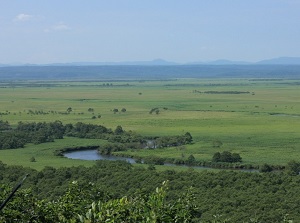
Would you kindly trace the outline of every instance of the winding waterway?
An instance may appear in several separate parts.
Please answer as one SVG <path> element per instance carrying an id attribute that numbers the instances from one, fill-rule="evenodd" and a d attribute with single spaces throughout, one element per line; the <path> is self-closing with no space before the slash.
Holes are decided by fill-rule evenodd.
<path id="1" fill-rule="evenodd" d="M 120 160 L 128 162 L 132 164 L 134 164 L 136 163 L 134 159 L 133 158 L 121 157 L 111 155 L 109 156 L 99 154 L 97 150 L 93 149 L 91 150 L 83 150 L 73 151 L 67 152 L 63 154 L 66 158 L 74 159 L 89 160 L 106 160 L 115 161 Z M 206 170 L 213 169 L 217 169 L 215 168 L 199 166 L 192 166 L 192 168 L 199 169 L 208 169 Z M 246 172 L 258 172 L 258 170 L 250 169 L 252 170 L 242 169 L 234 169 Z M 169 166 L 177 166 L 179 165 L 165 163 L 164 165 Z M 185 165 L 180 165 L 180 166 L 184 166 L 189 167 Z"/>

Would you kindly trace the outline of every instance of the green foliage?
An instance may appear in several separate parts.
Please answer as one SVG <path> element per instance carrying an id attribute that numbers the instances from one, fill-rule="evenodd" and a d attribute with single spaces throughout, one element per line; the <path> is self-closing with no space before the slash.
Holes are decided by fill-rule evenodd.
<path id="1" fill-rule="evenodd" d="M 111 130 L 101 125 L 86 124 L 81 122 L 77 122 L 75 125 L 69 124 L 66 125 L 65 135 L 69 136 L 83 138 L 102 138 L 106 139 L 107 138 L 107 134 L 111 134 L 112 132 Z"/>
<path id="2" fill-rule="evenodd" d="M 27 134 L 22 132 L 16 131 L 12 132 L 5 132 L 0 134 L 0 149 L 8 149 L 23 148 L 27 141 L 26 140 L 26 138 Z"/>
<path id="3" fill-rule="evenodd" d="M 186 132 L 184 136 L 185 138 L 185 144 L 191 144 L 193 141 L 192 135 L 188 132 Z"/>
<path id="4" fill-rule="evenodd" d="M 88 108 L 88 112 L 94 112 L 94 109 L 92 108 Z"/>
<path id="5" fill-rule="evenodd" d="M 227 162 L 231 163 L 236 162 L 241 162 L 242 160 L 242 159 L 239 154 L 235 153 L 232 153 L 228 151 L 223 151 L 222 153 L 218 152 L 213 155 L 212 161 L 215 162 Z"/>
<path id="6" fill-rule="evenodd" d="M 35 207 L 32 203 L 40 203 L 33 196 L 30 189 L 24 189 L 23 190 L 19 190 L 15 196 L 10 200 L 2 210 L 0 216 L 0 222 L 37 222 L 36 219 L 37 219 L 35 211 Z M 12 188 L 6 185 L 1 185 L 0 198 L 1 202 L 2 201 L 8 197 L 12 190 Z"/>
<path id="7" fill-rule="evenodd" d="M 9 125 L 8 121 L 6 121 L 0 120 L 0 131 L 4 131 L 12 129 L 11 128 L 10 123 Z"/>
<path id="8" fill-rule="evenodd" d="M 33 122 L 34 123 L 27 123 L 19 122 L 16 129 L 7 131 L 0 135 L 0 149 L 13 149 L 23 147 L 27 143 L 32 143 L 37 144 L 54 141 L 54 139 L 62 139 L 65 131 L 65 127 L 63 125 L 60 121 L 56 121 L 49 123 L 41 122 L 37 123 Z"/>
<path id="9" fill-rule="evenodd" d="M 115 130 L 114 133 L 118 135 L 123 133 L 124 132 L 121 126 L 119 125 L 118 125 Z"/>
<path id="10" fill-rule="evenodd" d="M 70 107 L 68 107 L 66 111 L 68 112 L 66 113 L 68 113 L 72 112 L 72 108 Z"/>
<path id="11" fill-rule="evenodd" d="M 155 139 L 155 145 L 157 148 L 170 147 L 175 147 L 184 145 L 192 143 L 193 139 L 190 133 L 188 132 L 187 131 L 184 135 L 180 136 L 167 136 L 157 137 L 157 139 Z"/>
<path id="12" fill-rule="evenodd" d="M 190 190 L 189 192 L 174 202 L 168 202 L 166 199 L 166 193 L 167 187 L 164 181 L 162 188 L 156 188 L 156 192 L 146 196 L 138 196 L 134 198 L 126 197 L 126 196 L 119 199 L 111 200 L 107 202 L 103 202 L 93 203 L 91 209 L 89 209 L 85 215 L 79 215 L 80 221 L 84 223 L 91 222 L 126 222 L 130 223 L 141 222 L 171 222 L 176 222 L 180 223 L 185 222 L 190 222 L 195 216 L 193 215 L 197 212 L 197 208 L 194 204 L 194 197 Z"/>
<path id="13" fill-rule="evenodd" d="M 240 172 L 241 171 L 197 172 L 192 170 L 177 172 L 173 170 L 161 171 L 156 171 L 154 165 L 150 165 L 151 168 L 135 167 L 125 162 L 115 161 L 97 161 L 93 167 L 83 167 L 60 168 L 46 167 L 41 172 L 16 166 L 7 166 L 0 162 L 0 183 L 6 185 L 15 185 L 19 178 L 28 173 L 30 174 L 21 189 L 7 205 L 4 210 L 4 218 L 17 217 L 27 219 L 40 219 L 35 222 L 62 222 L 73 219 L 79 222 L 78 214 L 86 218 L 92 203 L 104 205 L 105 209 L 96 208 L 97 213 L 108 209 L 113 213 L 112 207 L 134 210 L 135 205 L 138 211 L 140 206 L 131 204 L 130 202 L 138 202 L 135 204 L 148 203 L 151 192 L 165 180 L 169 180 L 169 188 L 166 193 L 162 210 L 170 204 L 170 210 L 178 200 L 187 196 L 184 192 L 192 186 L 194 195 L 192 203 L 198 207 L 198 211 L 192 214 L 194 222 L 221 222 L 227 220 L 227 222 L 250 222 L 255 218 L 257 222 L 270 222 L 275 223 L 284 222 L 284 218 L 298 222 L 300 221 L 298 204 L 300 199 L 299 177 L 281 173 L 268 173 L 264 174 Z M 11 187 L 0 186 L 0 202 L 10 193 Z M 163 213 L 154 211 L 157 216 Z M 124 198 L 121 203 L 120 198 Z M 286 218 L 286 214 L 290 215 Z"/>
<path id="14" fill-rule="evenodd" d="M 157 156 L 147 156 L 149 157 L 145 157 L 143 160 L 145 164 L 161 165 L 164 165 L 165 159 Z"/>
<path id="15" fill-rule="evenodd" d="M 157 170 L 156 169 L 154 164 L 151 164 L 146 168 L 151 171 Z"/>
<path id="16" fill-rule="evenodd" d="M 19 191 L 3 210 L 0 216 L 0 222 L 46 222 L 44 223 L 56 222 L 132 222 L 189 222 L 195 217 L 198 210 L 194 203 L 194 194 L 189 190 L 175 201 L 167 201 L 166 194 L 167 186 L 165 182 L 161 188 L 156 188 L 156 192 L 148 195 L 137 194 L 132 197 L 125 196 L 119 199 L 106 199 L 105 194 L 98 192 L 97 196 L 93 196 L 94 184 L 80 185 L 74 180 L 65 193 L 56 200 L 50 201 L 40 200 L 35 197 L 30 190 L 23 189 Z M 5 185 L 0 193 L 0 199 L 5 198 L 11 190 L 6 186 Z M 88 186 L 90 190 L 86 190 Z"/>
<path id="17" fill-rule="evenodd" d="M 100 154 L 105 155 L 111 155 L 113 152 L 124 151 L 127 149 L 126 146 L 126 145 L 119 143 L 107 143 L 105 144 L 100 146 L 100 148 L 98 150 Z"/>
<path id="18" fill-rule="evenodd" d="M 194 156 L 191 154 L 188 158 L 186 162 L 184 163 L 191 166 L 194 165 L 195 165 L 195 161 L 196 161 Z"/>
<path id="19" fill-rule="evenodd" d="M 271 166 L 267 164 L 263 164 L 262 166 L 261 164 L 259 171 L 262 172 L 269 172 L 273 171 L 273 170 L 272 166 Z"/>
<path id="20" fill-rule="evenodd" d="M 213 143 L 213 147 L 219 148 L 224 144 L 219 140 L 214 140 Z"/>
<path id="21" fill-rule="evenodd" d="M 289 175 L 299 175 L 300 171 L 300 162 L 298 162 L 293 160 L 291 161 L 287 164 L 286 170 Z"/>

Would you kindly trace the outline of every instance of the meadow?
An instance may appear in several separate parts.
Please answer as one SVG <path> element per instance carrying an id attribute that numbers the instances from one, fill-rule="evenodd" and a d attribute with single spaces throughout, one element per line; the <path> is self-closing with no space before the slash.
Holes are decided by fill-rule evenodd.
<path id="1" fill-rule="evenodd" d="M 292 160 L 300 161 L 300 84 L 299 80 L 281 79 L 238 79 L 234 78 L 212 79 L 184 78 L 180 79 L 152 80 L 115 80 L 101 81 L 97 80 L 83 81 L 55 81 L 51 80 L 5 81 L 0 82 L 0 119 L 9 122 L 13 127 L 19 122 L 48 122 L 59 120 L 65 124 L 81 122 L 103 125 L 114 130 L 119 124 L 125 131 L 133 131 L 146 136 L 158 136 L 181 135 L 189 131 L 193 138 L 193 144 L 177 148 L 172 147 L 163 149 L 126 151 L 121 153 L 131 156 L 147 156 L 152 155 L 171 158 L 186 158 L 192 154 L 197 160 L 210 161 L 215 152 L 229 151 L 239 153 L 244 163 L 258 165 L 265 163 L 276 165 L 284 165 Z M 0 159 L 3 163 L 12 164 L 19 164 L 41 170 L 45 166 L 56 166 L 54 167 L 84 165 L 89 166 L 93 165 L 94 161 L 70 160 L 52 155 L 54 151 L 61 148 L 75 146 L 100 145 L 104 141 L 91 139 L 67 138 L 50 143 L 37 145 L 29 144 L 23 148 L 11 150 L 0 150 Z M 30 162 L 30 157 L 35 157 L 37 162 Z M 154 107 L 158 112 L 149 113 Z"/>

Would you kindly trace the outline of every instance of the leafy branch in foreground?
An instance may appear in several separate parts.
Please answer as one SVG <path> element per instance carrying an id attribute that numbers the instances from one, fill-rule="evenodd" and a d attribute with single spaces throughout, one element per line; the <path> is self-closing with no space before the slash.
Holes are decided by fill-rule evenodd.
<path id="1" fill-rule="evenodd" d="M 92 196 L 93 192 L 93 184 L 80 185 L 75 181 L 70 184 L 66 193 L 54 201 L 40 200 L 33 196 L 30 190 L 21 190 L 16 196 L 2 212 L 0 217 L 0 221 L 9 222 L 61 222 L 70 222 L 74 223 L 81 222 L 87 223 L 106 222 L 125 222 L 129 223 L 142 222 L 190 222 L 197 217 L 200 217 L 197 206 L 194 203 L 194 196 L 191 189 L 175 201 L 168 201 L 166 197 L 167 185 L 165 181 L 161 188 L 156 188 L 155 192 L 149 195 L 135 195 L 135 197 L 129 197 L 125 196 L 118 199 L 107 199 L 103 193 L 100 193 L 102 197 Z M 4 197 L 9 189 L 5 187 L 6 189 L 0 193 L 0 200 Z M 90 187 L 91 193 L 84 189 L 86 187 Z"/>
<path id="2" fill-rule="evenodd" d="M 168 202 L 166 198 L 167 182 L 164 182 L 161 188 L 156 188 L 156 191 L 148 196 L 139 196 L 134 198 L 126 197 L 126 196 L 119 199 L 110 200 L 107 202 L 92 203 L 91 208 L 87 211 L 85 215 L 79 215 L 80 222 L 84 223 L 105 222 L 126 222 L 130 223 L 141 222 L 190 222 L 196 217 L 200 217 L 197 207 L 194 204 L 194 196 L 190 189 L 184 195 L 174 202 Z"/>

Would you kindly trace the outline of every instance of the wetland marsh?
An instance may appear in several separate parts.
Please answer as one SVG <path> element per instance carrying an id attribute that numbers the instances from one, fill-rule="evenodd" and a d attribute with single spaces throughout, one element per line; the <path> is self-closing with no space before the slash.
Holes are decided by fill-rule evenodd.
<path id="1" fill-rule="evenodd" d="M 153 155 L 166 158 L 185 159 L 192 154 L 199 161 L 209 161 L 215 152 L 227 151 L 239 153 L 245 164 L 258 165 L 265 163 L 276 165 L 284 165 L 291 160 L 300 160 L 300 123 L 299 119 L 300 109 L 299 85 L 297 80 L 281 79 L 239 79 L 231 78 L 217 79 L 176 78 L 167 80 L 121 80 L 107 81 L 103 80 L 79 81 L 32 81 L 34 80 L 1 82 L 0 94 L 1 112 L 0 119 L 8 122 L 14 127 L 20 122 L 51 122 L 60 119 L 64 124 L 80 122 L 101 125 L 114 129 L 120 125 L 125 131 L 132 131 L 147 136 L 165 136 L 180 135 L 190 131 L 193 138 L 193 143 L 179 148 L 173 147 L 151 150 L 130 150 L 116 153 L 127 156 L 138 156 L 142 157 Z M 30 157 L 17 155 L 30 150 L 35 151 L 35 147 L 40 145 L 29 144 L 22 148 L 11 151 L 1 150 L 1 161 L 10 164 L 21 163 L 26 166 L 32 167 L 37 164 L 29 162 Z M 83 144 L 87 141 L 94 145 L 98 145 L 102 143 L 86 139 Z M 62 148 L 67 139 L 59 140 Z M 43 167 L 42 163 L 37 158 L 37 163 Z M 37 152 L 29 156 L 40 156 Z M 77 145 L 80 146 L 80 140 L 76 140 Z M 57 149 L 59 143 L 55 141 Z M 16 155 L 7 155 L 12 152 Z M 51 157 L 55 160 L 59 158 Z M 72 163 L 76 165 L 76 160 Z M 155 112 L 151 112 L 154 108 Z"/>

